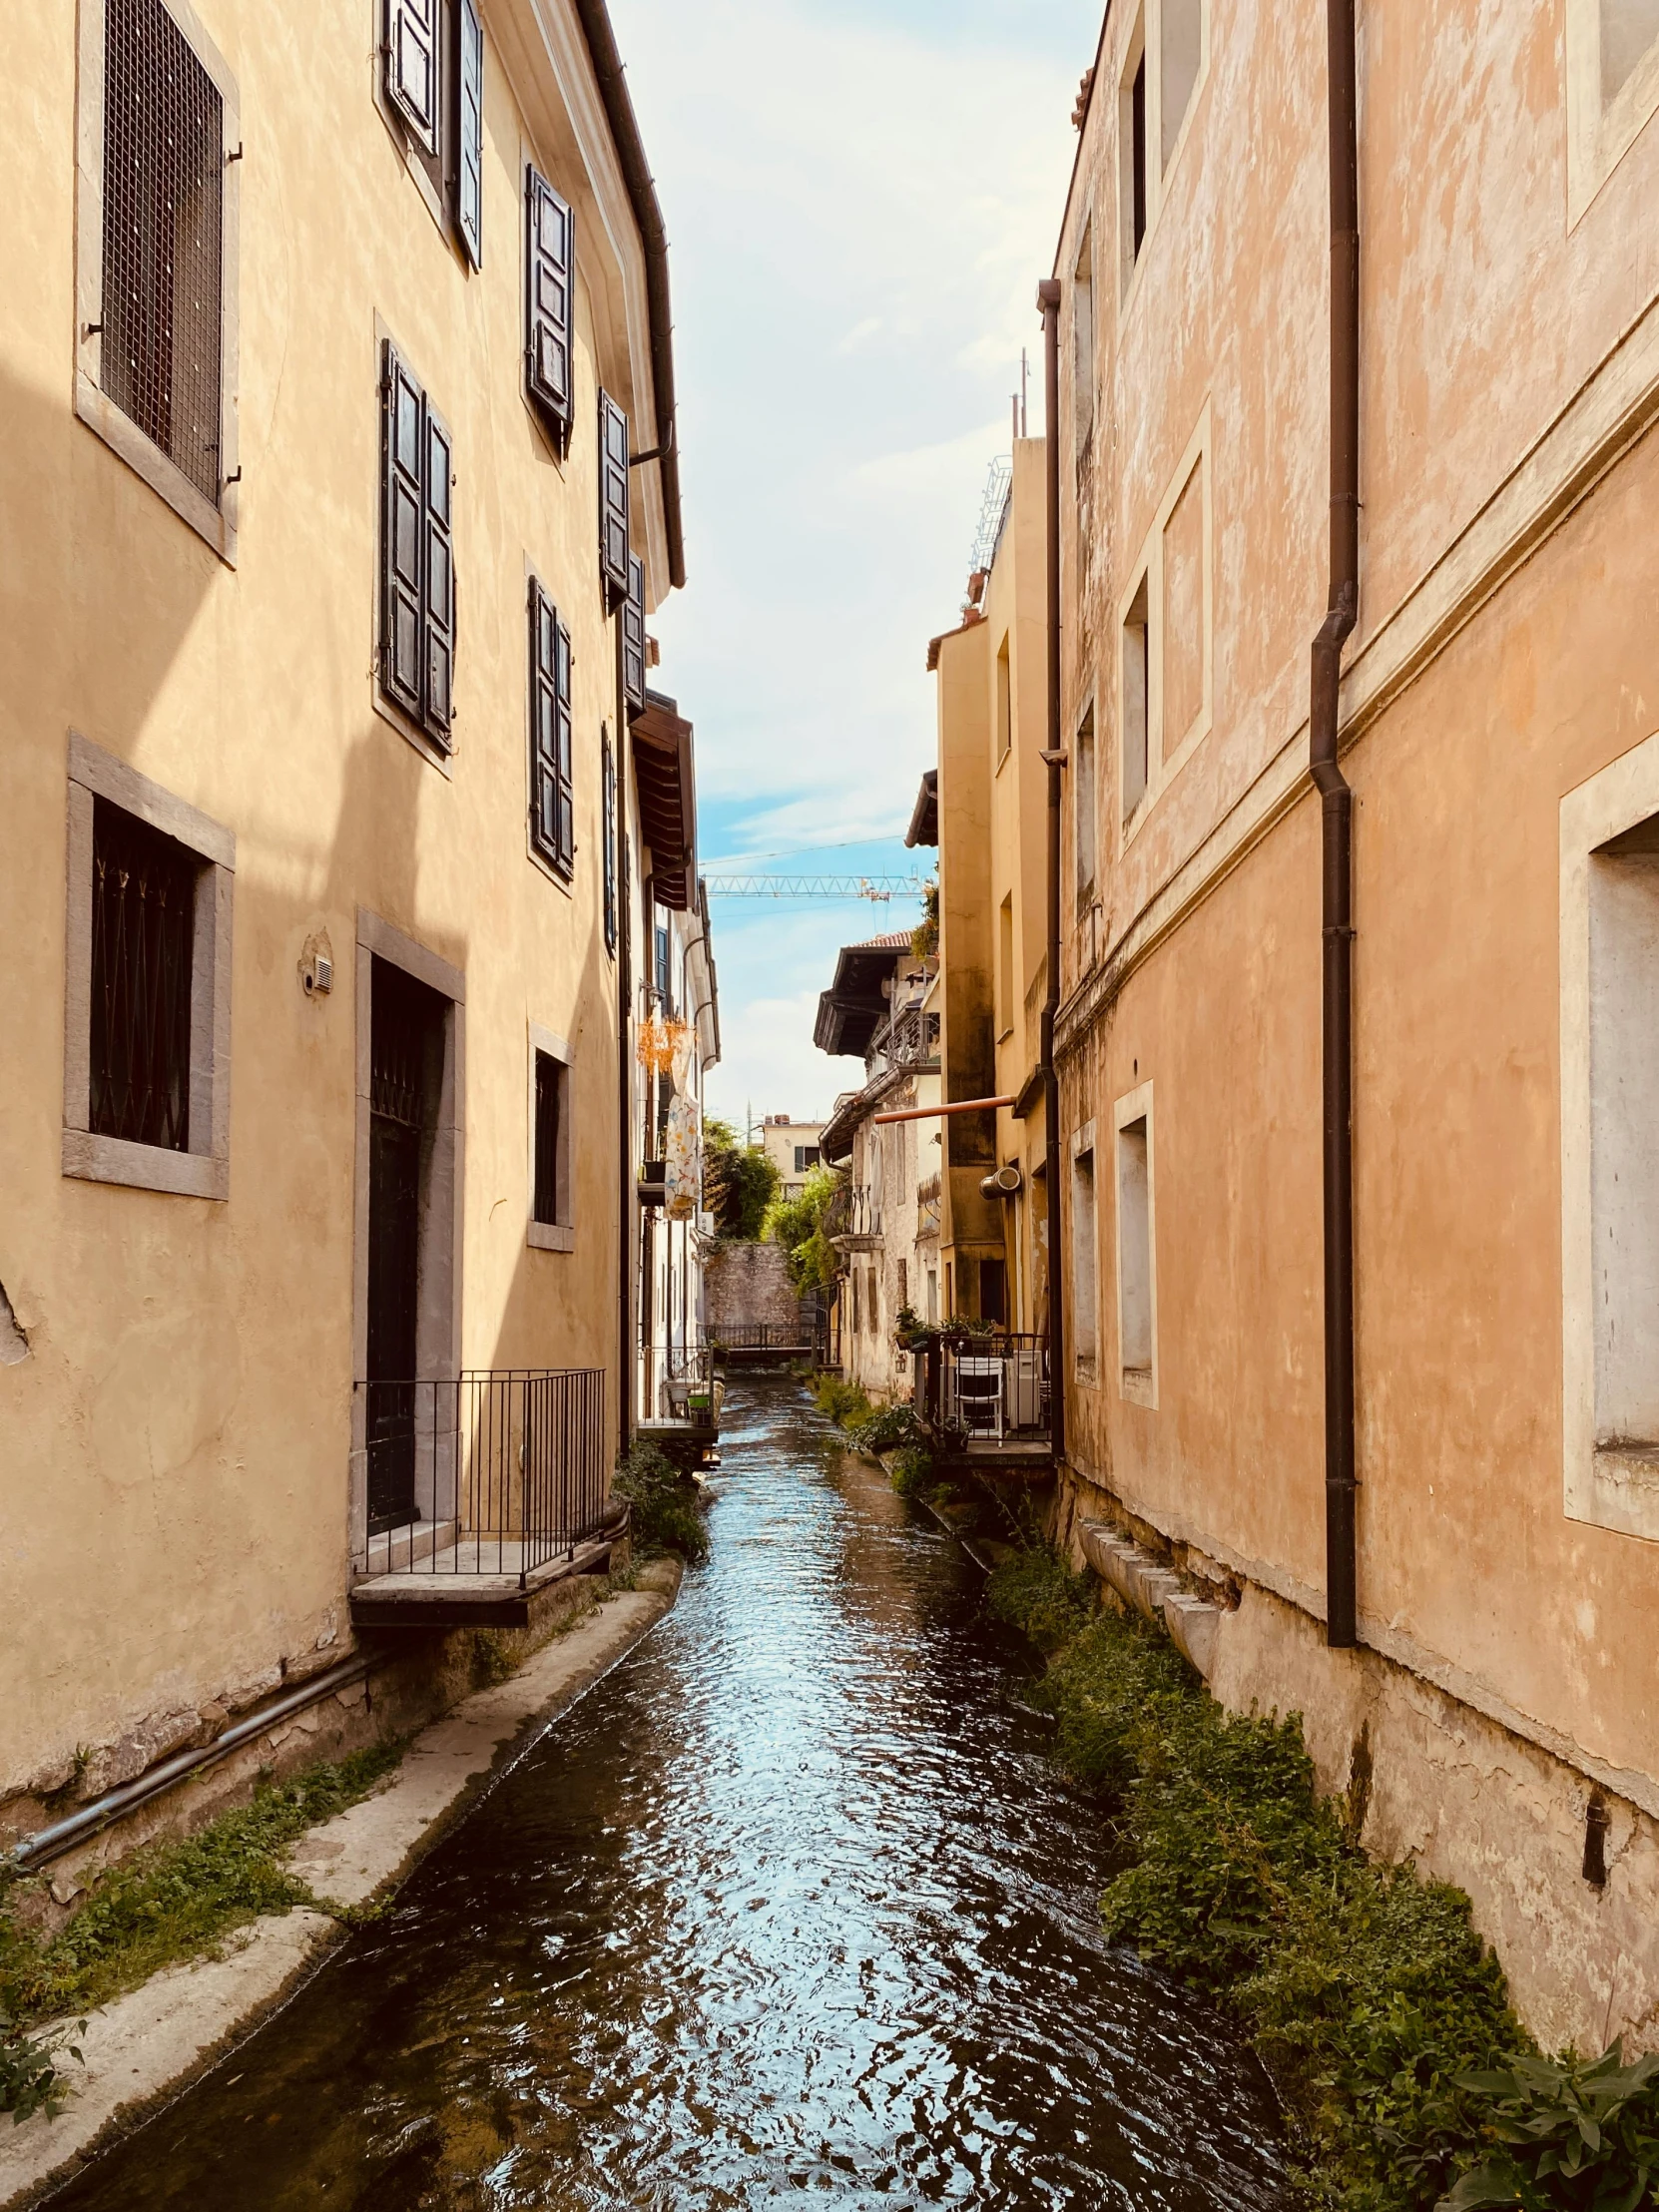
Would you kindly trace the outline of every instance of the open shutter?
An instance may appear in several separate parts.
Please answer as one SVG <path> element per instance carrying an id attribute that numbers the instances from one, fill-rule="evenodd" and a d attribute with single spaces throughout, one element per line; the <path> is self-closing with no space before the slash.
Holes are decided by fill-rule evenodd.
<path id="1" fill-rule="evenodd" d="M 626 600 L 629 588 L 629 507 L 628 428 L 626 414 L 602 388 L 599 397 L 600 457 L 600 565 L 612 607 Z"/>
<path id="2" fill-rule="evenodd" d="M 575 849 L 573 811 L 571 642 L 569 632 L 563 622 L 555 618 L 555 701 L 557 744 L 557 821 L 560 861 L 567 871 L 573 868 Z"/>
<path id="3" fill-rule="evenodd" d="M 422 557 L 424 397 L 388 342 L 383 352 L 382 411 L 381 682 L 387 696 L 417 719 L 422 713 L 423 594 Z"/>
<path id="4" fill-rule="evenodd" d="M 531 742 L 531 836 L 536 849 L 562 872 L 570 873 L 574 856 L 573 811 L 571 783 L 571 659 L 569 635 L 541 586 L 532 579 L 529 596 L 529 663 Z"/>
<path id="5" fill-rule="evenodd" d="M 606 731 L 602 736 L 603 879 L 603 913 L 605 940 L 608 952 L 615 954 L 618 941 L 616 782 L 615 761 L 609 735 Z"/>
<path id="6" fill-rule="evenodd" d="M 457 163 L 455 185 L 457 226 L 464 249 L 474 269 L 482 268 L 483 34 L 475 0 L 459 0 L 457 15 L 458 42 Z"/>
<path id="7" fill-rule="evenodd" d="M 572 409 L 572 336 L 574 258 L 574 221 L 571 209 L 533 167 L 526 167 L 526 372 L 529 394 L 552 416 L 562 436 L 568 436 Z"/>
<path id="8" fill-rule="evenodd" d="M 439 151 L 439 125 L 438 28 L 441 0 L 385 0 L 385 93 L 423 153 L 435 160 Z"/>
<path id="9" fill-rule="evenodd" d="M 452 530 L 452 440 L 445 424 L 427 402 L 424 411 L 424 464 L 423 497 L 425 654 L 425 722 L 447 747 L 452 718 L 452 685 L 455 642 L 455 585 Z"/>
<path id="10" fill-rule="evenodd" d="M 626 704 L 632 713 L 642 712 L 645 705 L 646 668 L 646 645 L 643 561 L 632 555 L 629 562 L 629 589 L 623 612 L 624 689 Z"/>

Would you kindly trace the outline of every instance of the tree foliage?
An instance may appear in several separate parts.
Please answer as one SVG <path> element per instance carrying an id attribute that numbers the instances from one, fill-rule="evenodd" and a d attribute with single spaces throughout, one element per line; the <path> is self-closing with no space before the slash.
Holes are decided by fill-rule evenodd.
<path id="1" fill-rule="evenodd" d="M 704 1205 L 714 1216 L 719 1235 L 752 1243 L 763 1238 L 766 1215 L 776 1196 L 780 1180 L 778 1168 L 763 1149 L 745 1145 L 733 1125 L 714 1117 L 704 1118 Z"/>
<path id="2" fill-rule="evenodd" d="M 774 1197 L 767 1210 L 761 1234 L 787 1250 L 791 1283 L 798 1293 L 832 1286 L 836 1273 L 836 1255 L 823 1229 L 827 1209 L 843 1179 L 835 1171 L 822 1166 L 811 1171 L 798 1198 Z"/>

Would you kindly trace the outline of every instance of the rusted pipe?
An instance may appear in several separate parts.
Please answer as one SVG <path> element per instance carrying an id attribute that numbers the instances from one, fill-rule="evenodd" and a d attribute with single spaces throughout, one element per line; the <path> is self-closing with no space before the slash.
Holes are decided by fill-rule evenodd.
<path id="1" fill-rule="evenodd" d="M 1330 374 L 1330 586 L 1328 612 L 1312 648 L 1310 766 L 1322 803 L 1324 1336 L 1327 1528 L 1327 1643 L 1334 1649 L 1358 1644 L 1353 1202 L 1353 991 L 1352 791 L 1338 764 L 1342 646 L 1357 622 L 1359 571 L 1359 398 L 1360 342 L 1356 0 L 1328 0 L 1328 101 L 1331 232 Z"/>
<path id="2" fill-rule="evenodd" d="M 1047 749 L 1046 992 L 1041 1016 L 1039 1058 L 1045 1101 L 1045 1192 L 1048 1254 L 1049 1353 L 1052 1450 L 1057 1461 L 1065 1455 L 1064 1280 L 1062 1261 L 1059 1089 L 1054 1057 L 1054 1034 L 1060 994 L 1061 827 L 1063 752 L 1061 736 L 1061 635 L 1059 481 L 1059 315 L 1063 287 L 1052 276 L 1039 282 L 1037 302 L 1043 318 L 1045 394 L 1045 485 Z"/>
<path id="3" fill-rule="evenodd" d="M 887 1111 L 873 1114 L 870 1118 L 872 1123 L 880 1124 L 904 1122 L 960 1113 L 1012 1107 L 1016 1100 L 1011 1096 L 1005 1096 L 944 1103 L 918 1108 Z"/>

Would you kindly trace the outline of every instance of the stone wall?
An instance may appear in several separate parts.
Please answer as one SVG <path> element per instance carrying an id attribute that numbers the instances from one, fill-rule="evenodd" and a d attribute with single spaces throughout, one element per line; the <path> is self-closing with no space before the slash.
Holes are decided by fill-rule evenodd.
<path id="1" fill-rule="evenodd" d="M 723 1329 L 761 1322 L 775 1328 L 794 1330 L 800 1327 L 800 1303 L 789 1280 L 786 1250 L 779 1244 L 721 1241 L 710 1251 L 705 1268 L 705 1328 L 708 1335 L 718 1337 Z"/>

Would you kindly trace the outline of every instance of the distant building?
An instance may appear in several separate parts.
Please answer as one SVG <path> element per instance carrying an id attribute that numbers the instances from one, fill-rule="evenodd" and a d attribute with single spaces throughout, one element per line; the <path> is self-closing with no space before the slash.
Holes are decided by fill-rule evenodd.
<path id="1" fill-rule="evenodd" d="M 787 1114 L 772 1114 L 764 1117 L 761 1132 L 763 1149 L 779 1170 L 781 1194 L 787 1198 L 799 1197 L 804 1190 L 808 1175 L 821 1165 L 821 1142 L 824 1123 L 816 1121 L 797 1121 Z"/>

